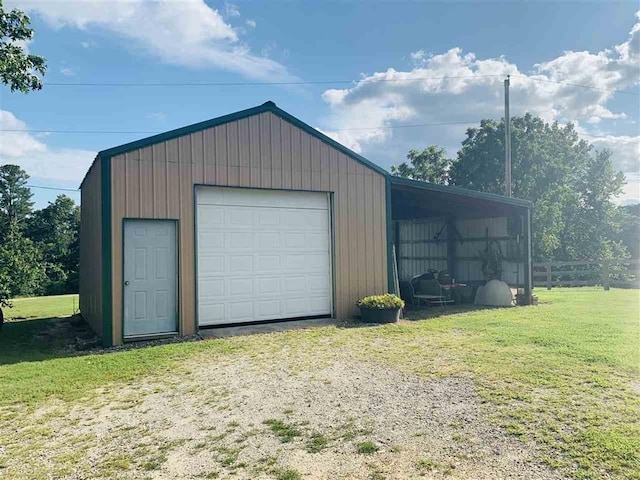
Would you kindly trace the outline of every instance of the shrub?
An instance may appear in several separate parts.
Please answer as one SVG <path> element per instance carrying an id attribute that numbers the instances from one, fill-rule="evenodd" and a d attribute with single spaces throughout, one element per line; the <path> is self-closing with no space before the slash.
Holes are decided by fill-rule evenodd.
<path id="1" fill-rule="evenodd" d="M 368 296 L 361 299 L 356 302 L 358 307 L 369 308 L 385 309 L 390 308 L 402 308 L 405 306 L 405 302 L 400 298 L 393 294 L 385 294 L 379 295 Z"/>

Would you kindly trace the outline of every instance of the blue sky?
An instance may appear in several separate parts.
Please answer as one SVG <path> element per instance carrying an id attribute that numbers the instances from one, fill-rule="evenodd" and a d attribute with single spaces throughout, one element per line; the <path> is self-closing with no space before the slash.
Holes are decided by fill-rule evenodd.
<path id="1" fill-rule="evenodd" d="M 613 148 L 616 164 L 630 180 L 621 201 L 640 200 L 639 124 L 640 96 L 610 92 L 617 89 L 640 93 L 640 20 L 637 2 L 353 2 L 219 2 L 196 0 L 150 2 L 142 1 L 5 1 L 5 7 L 17 6 L 29 12 L 37 35 L 26 48 L 47 58 L 49 67 L 43 91 L 22 95 L 1 87 L 1 129 L 30 132 L 0 132 L 0 163 L 19 163 L 32 175 L 31 184 L 76 189 L 96 151 L 159 132 L 271 101 L 386 168 L 402 160 L 410 148 L 440 143 L 454 156 L 468 126 L 485 117 L 499 118 L 502 111 L 502 83 L 505 73 L 512 73 L 512 115 L 532 111 L 548 120 L 571 121 L 599 148 Z M 88 83 L 263 83 L 258 85 L 212 86 L 145 86 L 54 85 Z M 329 82 L 365 79 L 366 83 L 327 83 L 311 85 L 264 85 L 269 82 Z M 55 197 L 57 191 L 34 189 L 39 207 Z M 447 122 L 470 122 L 455 125 L 405 128 L 399 126 Z M 567 86 L 555 81 L 597 86 L 600 90 Z M 125 133 L 54 133 L 58 131 L 113 131 Z"/>

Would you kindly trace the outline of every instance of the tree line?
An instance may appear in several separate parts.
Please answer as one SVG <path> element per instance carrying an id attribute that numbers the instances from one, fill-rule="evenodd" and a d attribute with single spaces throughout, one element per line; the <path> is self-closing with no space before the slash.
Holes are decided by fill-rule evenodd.
<path id="1" fill-rule="evenodd" d="M 623 173 L 614 169 L 611 150 L 598 150 L 580 137 L 572 124 L 547 123 L 537 116 L 527 115 L 512 118 L 511 127 L 513 196 L 533 202 L 532 223 L 533 254 L 536 261 L 638 257 L 640 215 L 637 206 L 618 207 L 613 201 L 622 191 L 625 181 Z M 436 145 L 431 145 L 421 150 L 413 149 L 407 155 L 407 162 L 392 167 L 392 174 L 438 184 L 452 185 L 483 192 L 504 194 L 504 121 L 483 120 L 478 127 L 468 129 L 456 158 L 449 158 L 445 149 Z"/>
<path id="2" fill-rule="evenodd" d="M 74 293 L 78 291 L 79 244 L 80 207 L 67 195 L 58 195 L 56 199 L 40 210 L 33 208 L 32 193 L 27 185 L 29 175 L 17 165 L 8 164 L 0 166 L 0 303 L 7 303 L 8 299 L 23 296 Z"/>

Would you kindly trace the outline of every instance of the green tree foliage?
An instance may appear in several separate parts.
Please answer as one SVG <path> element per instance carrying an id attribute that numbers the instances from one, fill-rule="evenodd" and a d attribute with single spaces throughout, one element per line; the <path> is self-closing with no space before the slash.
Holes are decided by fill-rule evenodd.
<path id="1" fill-rule="evenodd" d="M 449 172 L 452 165 L 452 160 L 448 158 L 445 149 L 435 145 L 431 145 L 421 151 L 416 149 L 410 150 L 407 156 L 409 163 L 405 162 L 397 166 L 392 166 L 391 170 L 394 175 L 437 184 L 445 184 L 449 183 Z"/>
<path id="2" fill-rule="evenodd" d="M 29 175 L 17 165 L 1 165 L 0 170 L 0 307 L 9 305 L 9 299 L 19 295 L 55 294 L 78 292 L 79 238 L 80 209 L 69 196 L 60 195 L 44 209 L 33 211 L 32 195 L 27 183 Z"/>
<path id="3" fill-rule="evenodd" d="M 17 90 L 26 93 L 32 90 L 38 90 L 42 88 L 42 82 L 38 74 L 45 75 L 46 65 L 45 59 L 39 56 L 27 53 L 22 43 L 32 39 L 34 34 L 33 29 L 30 28 L 30 19 L 25 13 L 17 9 L 5 11 L 0 0 L 0 80 L 13 91 Z"/>
<path id="4" fill-rule="evenodd" d="M 42 287 L 46 280 L 45 268 L 41 251 L 35 243 L 12 226 L 6 241 L 0 244 L 0 301 L 4 300 L 4 304 L 9 299 L 19 295 L 30 295 L 36 293 L 42 293 Z"/>
<path id="5" fill-rule="evenodd" d="M 631 258 L 637 259 L 640 258 L 640 203 L 637 204 L 620 207 L 620 218 L 621 228 L 616 239 L 624 244 L 630 253 Z"/>
<path id="6" fill-rule="evenodd" d="M 527 114 L 512 119 L 512 180 L 514 197 L 530 200 L 534 203 L 533 220 L 534 256 L 540 259 L 570 259 L 612 257 L 624 255 L 627 249 L 615 238 L 620 227 L 620 214 L 611 200 L 622 191 L 625 175 L 613 169 L 610 150 L 594 151 L 589 143 L 580 139 L 572 124 L 562 126 L 557 123 L 550 124 L 537 117 Z M 504 193 L 504 121 L 483 120 L 479 128 L 468 129 L 457 159 L 450 171 L 451 184 L 480 191 L 500 194 Z"/>
<path id="7" fill-rule="evenodd" d="M 48 293 L 65 293 L 77 290 L 78 268 L 78 254 L 80 209 L 71 198 L 65 195 L 59 195 L 54 202 L 50 202 L 48 206 L 40 210 L 35 211 L 30 218 L 27 230 L 27 236 L 39 245 L 42 251 L 43 259 L 46 264 L 49 283 L 46 288 Z"/>
<path id="8" fill-rule="evenodd" d="M 27 219 L 31 212 L 33 205 L 31 200 L 32 196 L 30 189 L 26 186 L 29 176 L 26 172 L 16 165 L 7 164 L 0 166 L 0 241 L 5 241 L 9 233 L 15 230 L 22 231 L 27 223 Z"/>

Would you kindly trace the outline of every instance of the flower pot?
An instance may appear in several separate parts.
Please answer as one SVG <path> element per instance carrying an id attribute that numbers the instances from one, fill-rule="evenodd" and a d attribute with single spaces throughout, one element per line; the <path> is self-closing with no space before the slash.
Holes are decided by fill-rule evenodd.
<path id="1" fill-rule="evenodd" d="M 359 307 L 361 314 L 361 321 L 367 323 L 393 323 L 398 321 L 399 319 L 401 308 L 373 308 Z"/>

